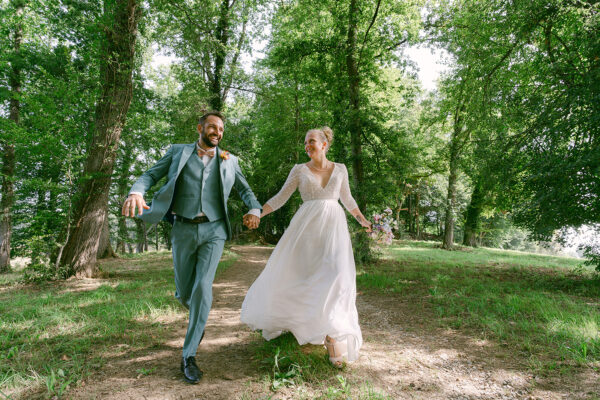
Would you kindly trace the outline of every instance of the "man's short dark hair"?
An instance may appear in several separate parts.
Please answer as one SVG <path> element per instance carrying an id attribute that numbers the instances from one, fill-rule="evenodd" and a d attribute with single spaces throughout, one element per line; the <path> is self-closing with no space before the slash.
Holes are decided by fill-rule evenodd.
<path id="1" fill-rule="evenodd" d="M 200 117 L 198 124 L 203 126 L 203 128 L 206 121 L 206 119 L 210 116 L 215 116 L 219 118 L 225 123 L 225 116 L 219 111 L 209 111 Z"/>

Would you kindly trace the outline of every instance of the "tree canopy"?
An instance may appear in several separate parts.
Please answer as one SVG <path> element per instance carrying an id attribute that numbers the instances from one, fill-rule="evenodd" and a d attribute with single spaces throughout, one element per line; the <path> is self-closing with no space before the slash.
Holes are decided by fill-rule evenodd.
<path id="1" fill-rule="evenodd" d="M 597 2 L 546 0 L 523 2 L 448 0 L 415 1 L 371 0 L 321 1 L 203 0 L 174 1 L 0 0 L 0 144 L 2 151 L 0 214 L 0 272 L 10 268 L 10 257 L 30 256 L 32 271 L 45 276 L 93 275 L 97 256 L 170 246 L 170 226 L 164 222 L 152 227 L 120 216 L 120 207 L 134 179 L 161 157 L 170 144 L 196 141 L 198 116 L 209 109 L 223 110 L 228 118 L 222 147 L 239 156 L 243 170 L 261 203 L 278 192 L 293 165 L 308 161 L 302 145 L 307 129 L 328 125 L 335 134 L 329 157 L 348 166 L 353 194 L 367 217 L 389 207 L 400 224 L 395 236 L 438 240 L 448 249 L 457 243 L 530 249 L 539 241 L 555 241 L 559 232 L 570 227 L 597 227 L 600 221 L 600 76 L 599 6 Z M 448 68 L 433 91 L 424 90 L 405 51 L 412 45 L 446 50 Z M 274 241 L 282 234 L 301 199 L 293 197 L 284 208 L 263 220 L 257 234 L 267 241 Z M 231 199 L 232 225 L 237 238 L 243 237 L 243 202 Z M 155 65 L 157 53 L 170 55 L 169 65 Z M 594 259 L 598 247 L 588 245 L 588 257 Z"/>

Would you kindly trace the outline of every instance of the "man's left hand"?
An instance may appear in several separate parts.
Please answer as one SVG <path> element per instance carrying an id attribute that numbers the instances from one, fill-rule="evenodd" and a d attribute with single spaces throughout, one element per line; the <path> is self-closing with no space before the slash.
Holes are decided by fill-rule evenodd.
<path id="1" fill-rule="evenodd" d="M 260 218 L 254 215 L 250 214 L 247 214 L 243 216 L 243 222 L 246 227 L 250 229 L 255 229 L 259 226 L 260 220 Z"/>

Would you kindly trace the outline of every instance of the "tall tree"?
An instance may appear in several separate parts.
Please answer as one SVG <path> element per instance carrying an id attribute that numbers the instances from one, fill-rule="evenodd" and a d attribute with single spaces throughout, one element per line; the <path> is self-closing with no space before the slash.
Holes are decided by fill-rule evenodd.
<path id="1" fill-rule="evenodd" d="M 353 0 L 316 2 L 307 0 L 282 2 L 274 16 L 272 26 L 273 35 L 268 47 L 267 63 L 277 74 L 282 84 L 297 85 L 302 93 L 300 115 L 304 115 L 305 121 L 316 120 L 311 127 L 327 124 L 332 127 L 336 135 L 330 154 L 336 161 L 345 162 L 352 166 L 353 189 L 360 207 L 364 209 L 366 202 L 366 194 L 375 189 L 373 176 L 378 175 L 377 165 L 365 165 L 364 160 L 384 151 L 388 144 L 396 143 L 397 131 L 384 128 L 384 114 L 389 103 L 385 99 L 380 103 L 371 102 L 373 92 L 384 91 L 386 67 L 400 67 L 403 58 L 401 52 L 402 47 L 416 39 L 420 21 L 418 1 L 400 2 L 384 0 L 357 1 Z"/>
<path id="2" fill-rule="evenodd" d="M 452 133 L 449 145 L 449 162 L 448 189 L 446 201 L 446 210 L 443 241 L 442 247 L 446 249 L 452 249 L 454 245 L 454 231 L 456 220 L 456 194 L 460 160 L 462 151 L 467 142 L 468 136 L 468 129 L 465 122 L 466 94 L 464 91 L 464 80 L 459 89 L 458 101 L 454 106 L 452 117 Z"/>
<path id="3" fill-rule="evenodd" d="M 141 6 L 138 0 L 107 0 L 104 5 L 103 30 L 105 35 L 102 41 L 100 80 L 101 84 L 101 92 L 96 107 L 95 130 L 88 153 L 81 183 L 77 195 L 74 212 L 73 224 L 59 263 L 72 275 L 83 276 L 91 276 L 95 273 L 98 244 L 106 215 L 106 207 L 113 169 L 120 137 L 131 100 L 132 88 L 132 75 L 138 24 L 141 14 Z"/>
<path id="4" fill-rule="evenodd" d="M 364 180 L 363 167 L 363 161 L 361 137 L 360 93 L 360 80 L 358 66 L 357 34 L 358 26 L 358 4 L 357 0 L 350 0 L 348 15 L 348 22 L 346 48 L 346 69 L 348 82 L 349 106 L 349 129 L 351 138 L 352 152 L 352 161 L 354 173 L 353 177 L 356 189 L 360 187 Z M 360 208 L 364 210 L 366 206 L 366 194 L 363 190 L 359 190 L 357 198 L 357 202 Z M 373 18 L 374 23 L 380 7 L 381 0 L 378 0 Z"/>
<path id="5" fill-rule="evenodd" d="M 25 5 L 25 0 L 13 0 L 11 4 L 15 11 L 16 24 L 13 33 L 13 40 L 11 61 L 10 88 L 11 92 L 10 103 L 9 119 L 12 123 L 11 129 L 13 137 L 4 137 L 0 138 L 0 144 L 2 148 L 3 157 L 2 162 L 2 184 L 0 206 L 0 273 L 10 271 L 10 267 L 12 228 L 12 209 L 14 202 L 14 186 L 13 182 L 15 167 L 15 147 L 13 142 L 15 133 L 20 127 L 20 121 L 21 71 L 22 57 L 20 53 L 23 36 L 23 23 L 22 19 Z"/>
<path id="6" fill-rule="evenodd" d="M 501 135 L 496 135 L 496 147 L 502 148 L 502 157 L 486 157 L 497 160 L 495 169 L 503 171 L 501 195 L 512 202 L 513 220 L 530 230 L 537 239 L 550 239 L 560 227 L 599 223 L 600 219 L 600 178 L 597 172 L 600 165 L 599 95 L 600 91 L 600 44 L 598 40 L 600 3 L 584 1 L 536 0 L 529 2 L 480 1 L 454 1 L 438 0 L 429 15 L 436 40 L 453 54 L 458 69 L 471 68 L 473 76 L 478 83 L 470 92 L 488 112 L 479 114 L 481 124 L 491 124 L 500 117 L 506 127 Z"/>
<path id="7" fill-rule="evenodd" d="M 156 29 L 156 41 L 164 44 L 176 55 L 180 57 L 179 68 L 180 79 L 185 83 L 183 93 L 194 94 L 197 104 L 188 104 L 192 120 L 197 120 L 201 108 L 209 108 L 221 111 L 231 90 L 240 88 L 247 79 L 240 65 L 241 55 L 250 52 L 250 21 L 253 20 L 258 26 L 260 18 L 258 7 L 265 1 L 257 0 L 213 0 L 207 1 L 153 0 L 154 14 Z M 194 124 L 188 123 L 184 129 L 189 129 Z"/>
<path id="8" fill-rule="evenodd" d="M 111 244 L 110 239 L 110 226 L 108 216 L 108 210 L 106 210 L 105 213 L 104 221 L 98 244 L 97 255 L 97 259 L 108 258 L 113 258 L 118 257 L 115 252 Z"/>

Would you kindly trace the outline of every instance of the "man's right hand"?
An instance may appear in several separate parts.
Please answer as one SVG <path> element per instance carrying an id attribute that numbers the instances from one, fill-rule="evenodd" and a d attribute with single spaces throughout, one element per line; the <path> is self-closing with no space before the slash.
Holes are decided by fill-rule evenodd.
<path id="1" fill-rule="evenodd" d="M 141 195 L 137 194 L 130 194 L 123 204 L 122 215 L 132 217 L 134 217 L 136 208 L 137 207 L 140 215 L 142 215 L 144 209 L 148 209 L 150 208 L 146 203 Z"/>

